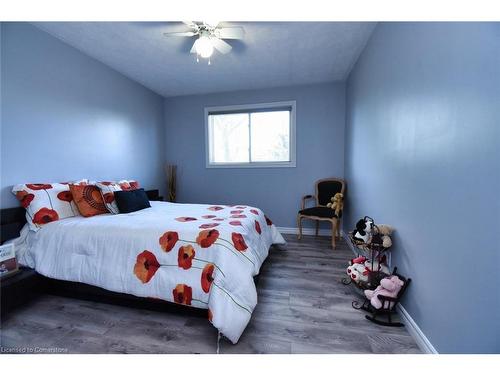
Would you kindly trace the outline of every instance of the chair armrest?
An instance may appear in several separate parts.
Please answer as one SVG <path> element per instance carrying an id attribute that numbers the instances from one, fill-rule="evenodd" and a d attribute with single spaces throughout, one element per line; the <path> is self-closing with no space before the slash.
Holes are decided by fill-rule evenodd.
<path id="1" fill-rule="evenodd" d="M 301 208 L 301 210 L 305 209 L 305 204 L 306 200 L 315 198 L 315 196 L 313 195 L 306 195 L 302 197 Z"/>

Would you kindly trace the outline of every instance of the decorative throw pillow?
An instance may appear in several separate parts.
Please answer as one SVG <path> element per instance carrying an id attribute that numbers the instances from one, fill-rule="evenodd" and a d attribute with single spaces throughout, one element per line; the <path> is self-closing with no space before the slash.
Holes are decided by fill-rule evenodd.
<path id="1" fill-rule="evenodd" d="M 135 190 L 140 188 L 139 182 L 135 180 L 122 180 L 118 182 L 122 190 Z"/>
<path id="2" fill-rule="evenodd" d="M 134 180 L 122 180 L 118 182 L 110 182 L 106 181 L 102 182 L 97 182 L 96 185 L 101 191 L 103 198 L 105 204 L 109 212 L 114 214 L 118 214 L 119 210 L 117 205 L 115 201 L 114 192 L 118 191 L 127 190 L 133 190 L 139 188 L 139 183 Z"/>
<path id="3" fill-rule="evenodd" d="M 94 185 L 78 185 L 70 184 L 70 190 L 79 212 L 82 216 L 87 217 L 108 213 L 108 210 L 103 200 L 100 189 Z"/>
<path id="4" fill-rule="evenodd" d="M 39 183 L 35 184 L 22 184 L 14 186 L 12 191 L 20 202 L 22 206 L 26 209 L 26 219 L 31 229 L 36 231 L 44 225 L 48 223 L 62 219 L 79 215 L 79 213 L 75 203 L 68 184 L 56 183 Z"/>
<path id="5" fill-rule="evenodd" d="M 116 191 L 114 194 L 116 203 L 120 213 L 128 213 L 138 211 L 147 208 L 151 207 L 149 200 L 143 188 L 139 189 L 131 190 Z"/>

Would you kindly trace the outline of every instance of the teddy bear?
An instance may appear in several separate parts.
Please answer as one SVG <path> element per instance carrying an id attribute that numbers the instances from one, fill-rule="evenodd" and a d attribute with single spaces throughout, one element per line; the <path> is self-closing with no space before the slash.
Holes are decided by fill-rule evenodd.
<path id="1" fill-rule="evenodd" d="M 336 193 L 330 200 L 332 201 L 326 205 L 330 208 L 334 210 L 335 210 L 335 215 L 340 218 L 340 215 L 343 209 L 343 194 L 341 193 Z"/>
<path id="2" fill-rule="evenodd" d="M 393 275 L 388 277 L 381 280 L 379 286 L 374 290 L 365 290 L 364 293 L 367 299 L 370 300 L 371 305 L 376 309 L 384 308 L 386 309 L 390 309 L 394 306 L 394 302 L 389 302 L 388 307 L 386 301 L 383 307 L 382 302 L 377 296 L 381 295 L 389 297 L 396 298 L 404 283 L 397 275 Z"/>
<path id="3" fill-rule="evenodd" d="M 394 229 L 392 226 L 384 224 L 378 224 L 377 227 L 378 233 L 382 234 L 380 235 L 385 235 L 389 236 L 393 234 Z"/>
<path id="4" fill-rule="evenodd" d="M 355 263 L 347 268 L 347 273 L 351 278 L 354 282 L 358 283 L 363 282 L 367 282 L 368 278 L 369 272 L 364 265 L 359 263 Z"/>
<path id="5" fill-rule="evenodd" d="M 390 237 L 390 236 L 394 230 L 391 226 L 385 224 L 381 224 L 379 225 L 375 225 L 373 231 L 371 242 L 380 245 L 385 248 L 388 248 L 392 246 L 392 241 Z"/>
<path id="6" fill-rule="evenodd" d="M 374 226 L 374 221 L 370 217 L 366 216 L 364 218 L 359 220 L 356 224 L 356 228 L 353 232 L 353 237 L 357 240 L 362 241 L 367 244 L 372 242 L 372 234 Z"/>

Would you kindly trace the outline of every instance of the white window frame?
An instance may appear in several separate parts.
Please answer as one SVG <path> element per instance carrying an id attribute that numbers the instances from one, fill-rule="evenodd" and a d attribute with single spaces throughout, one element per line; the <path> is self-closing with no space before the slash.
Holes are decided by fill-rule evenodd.
<path id="1" fill-rule="evenodd" d="M 206 168 L 266 168 L 289 167 L 296 167 L 296 101 L 283 101 L 279 102 L 251 104 L 225 106 L 205 107 L 204 111 L 205 127 L 206 166 Z M 209 136 L 209 123 L 208 118 L 211 113 L 216 112 L 223 112 L 227 111 L 236 113 L 240 112 L 245 113 L 252 112 L 252 110 L 257 110 L 261 111 L 267 109 L 271 110 L 285 107 L 291 107 L 289 137 L 290 143 L 290 161 L 278 162 L 257 162 L 217 163 L 210 162 L 210 158 L 211 146 Z"/>

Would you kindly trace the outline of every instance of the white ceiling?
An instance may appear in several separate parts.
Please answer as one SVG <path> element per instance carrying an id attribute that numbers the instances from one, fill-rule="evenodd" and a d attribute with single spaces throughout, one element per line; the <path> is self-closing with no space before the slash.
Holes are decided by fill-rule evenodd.
<path id="1" fill-rule="evenodd" d="M 69 44 L 165 97 L 225 91 L 284 86 L 340 80 L 345 79 L 375 27 L 375 23 L 355 22 L 242 22 L 221 23 L 226 26 L 240 25 L 244 27 L 246 32 L 245 39 L 241 41 L 229 40 L 234 49 L 226 56 L 215 51 L 210 67 L 203 59 L 197 64 L 195 56 L 189 53 L 194 39 L 182 37 L 163 37 L 162 32 L 187 31 L 188 27 L 178 22 L 37 22 L 36 26 Z"/>

